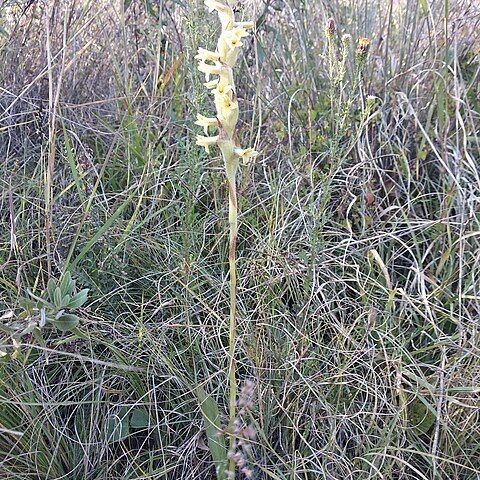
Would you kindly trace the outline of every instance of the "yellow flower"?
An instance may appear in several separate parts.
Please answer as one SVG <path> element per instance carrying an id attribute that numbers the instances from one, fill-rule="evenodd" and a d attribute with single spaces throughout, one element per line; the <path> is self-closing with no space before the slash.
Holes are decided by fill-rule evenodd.
<path id="1" fill-rule="evenodd" d="M 197 120 L 194 125 L 198 125 L 204 128 L 205 135 L 206 134 L 208 133 L 208 127 L 218 127 L 218 122 L 217 118 L 207 117 L 204 116 L 200 114 L 197 115 Z"/>
<path id="2" fill-rule="evenodd" d="M 219 16 L 220 21 L 222 26 L 222 30 L 227 30 L 232 28 L 234 24 L 234 15 L 233 11 L 231 7 L 220 2 L 215 0 L 205 0 L 205 4 L 209 9 L 211 13 L 214 10 L 216 10 Z"/>
<path id="3" fill-rule="evenodd" d="M 239 148 L 235 148 L 234 151 L 236 155 L 242 159 L 244 165 L 250 163 L 250 159 L 254 158 L 260 154 L 256 151 L 251 148 L 243 149 Z"/>
<path id="4" fill-rule="evenodd" d="M 233 66 L 238 56 L 239 49 L 243 44 L 239 36 L 232 34 L 233 30 L 230 30 L 222 33 L 219 39 L 217 47 L 221 61 L 231 67 Z"/>
<path id="5" fill-rule="evenodd" d="M 213 89 L 212 92 L 215 95 L 228 95 L 231 91 L 232 93 L 232 86 L 228 84 L 224 84 L 219 82 L 216 83 L 216 88 Z"/>
<path id="6" fill-rule="evenodd" d="M 215 95 L 215 105 L 217 109 L 219 119 L 226 133 L 231 137 L 235 128 L 238 118 L 238 103 L 232 99 L 227 95 Z"/>
<path id="7" fill-rule="evenodd" d="M 213 85 L 208 81 L 211 74 L 220 76 L 219 83 L 228 84 L 233 84 L 233 77 L 231 68 L 226 64 L 221 62 L 217 62 L 213 65 L 209 64 L 204 61 L 200 61 L 198 65 L 198 69 L 202 72 L 206 74 L 206 77 L 208 85 Z"/>
<path id="8" fill-rule="evenodd" d="M 197 135 L 196 145 L 198 145 L 204 147 L 207 153 L 209 153 L 209 147 L 217 144 L 217 143 L 219 136 L 208 137 L 208 136 Z"/>
<path id="9" fill-rule="evenodd" d="M 225 42 L 229 47 L 230 50 L 243 46 L 243 44 L 240 39 L 241 38 L 236 35 L 229 35 L 227 34 L 231 32 L 229 31 L 224 35 L 225 41 Z"/>
<path id="10" fill-rule="evenodd" d="M 238 56 L 239 50 L 238 50 L 243 44 L 241 41 L 242 38 L 249 35 L 245 28 L 240 26 L 237 26 L 230 30 L 223 31 L 219 38 L 218 43 L 217 49 L 220 55 L 221 60 L 229 66 L 233 66 Z"/>
<path id="11" fill-rule="evenodd" d="M 234 23 L 234 27 L 240 27 L 246 30 L 247 29 L 253 29 L 255 25 L 254 22 L 248 21 L 250 22 L 236 22 Z"/>
<path id="12" fill-rule="evenodd" d="M 211 89 L 215 89 L 217 86 L 219 82 L 219 80 L 217 79 L 213 80 L 212 80 L 203 84 L 206 88 Z"/>
<path id="13" fill-rule="evenodd" d="M 253 22 L 237 22 L 239 23 L 235 23 L 235 25 L 232 31 L 238 38 L 243 38 L 249 36 L 249 32 L 247 32 L 248 27 L 249 28 L 253 28 L 254 25 Z"/>
<path id="14" fill-rule="evenodd" d="M 209 61 L 214 62 L 218 61 L 220 57 L 218 53 L 209 51 L 205 49 L 200 47 L 198 50 L 198 54 L 194 58 L 203 62 Z"/>
<path id="15" fill-rule="evenodd" d="M 206 75 L 217 74 L 215 75 L 220 75 L 221 71 L 221 65 L 216 65 L 218 64 L 212 65 L 207 63 L 203 60 L 201 60 L 198 65 L 198 70 L 206 74 Z"/>
<path id="16" fill-rule="evenodd" d="M 229 112 L 238 109 L 238 103 L 231 98 L 228 94 L 216 94 L 215 97 L 215 103 L 217 110 L 222 116 L 229 115 Z"/>

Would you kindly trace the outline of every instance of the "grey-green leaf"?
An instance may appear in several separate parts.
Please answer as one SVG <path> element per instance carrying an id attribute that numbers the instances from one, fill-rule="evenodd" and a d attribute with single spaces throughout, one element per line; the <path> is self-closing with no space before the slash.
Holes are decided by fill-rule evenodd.
<path id="1" fill-rule="evenodd" d="M 50 278 L 47 284 L 47 289 L 48 295 L 50 302 L 54 302 L 54 293 L 57 285 L 55 279 L 51 278 Z"/>
<path id="2" fill-rule="evenodd" d="M 62 305 L 62 292 L 60 288 L 61 287 L 56 287 L 54 291 L 54 296 L 53 301 L 54 299 L 54 305 L 58 308 L 60 308 Z"/>
<path id="3" fill-rule="evenodd" d="M 65 307 L 70 308 L 76 308 L 80 307 L 86 302 L 88 294 L 89 289 L 83 289 L 71 298 L 68 304 L 65 305 Z"/>
<path id="4" fill-rule="evenodd" d="M 45 348 L 46 346 L 46 344 L 43 338 L 42 333 L 40 328 L 36 327 L 35 328 L 32 332 L 33 335 L 35 339 L 40 346 Z"/>
<path id="5" fill-rule="evenodd" d="M 220 419 L 220 415 L 217 403 L 211 396 L 207 395 L 202 386 L 197 386 L 196 392 L 204 422 L 208 444 L 217 472 L 217 480 L 225 480 L 226 476 L 225 471 L 227 467 L 227 454 L 224 435 L 221 428 Z"/>
<path id="6" fill-rule="evenodd" d="M 59 318 L 55 319 L 49 319 L 49 321 L 55 325 L 58 330 L 62 331 L 69 331 L 74 328 L 79 324 L 79 316 L 72 314 L 62 314 Z"/>
<path id="7" fill-rule="evenodd" d="M 150 419 L 148 413 L 143 409 L 137 408 L 132 411 L 130 419 L 130 426 L 133 428 L 145 428 L 149 427 L 150 423 Z"/>
<path id="8" fill-rule="evenodd" d="M 109 417 L 107 421 L 107 441 L 111 443 L 118 442 L 126 438 L 129 434 L 129 428 L 127 416 L 114 415 Z"/>
<path id="9" fill-rule="evenodd" d="M 62 296 L 64 296 L 67 294 L 71 293 L 72 289 L 71 287 L 72 283 L 71 275 L 70 271 L 67 271 L 63 276 L 63 277 L 59 285 L 61 290 Z"/>

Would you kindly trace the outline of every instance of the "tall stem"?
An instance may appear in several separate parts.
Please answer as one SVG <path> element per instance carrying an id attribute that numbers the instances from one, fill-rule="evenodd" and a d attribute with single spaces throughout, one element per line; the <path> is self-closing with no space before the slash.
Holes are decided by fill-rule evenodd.
<path id="1" fill-rule="evenodd" d="M 334 69 L 334 55 L 332 35 L 327 35 L 328 45 L 329 67 L 330 98 L 330 127 L 331 133 L 332 131 L 335 136 L 336 132 L 334 130 L 334 94 L 335 96 L 334 90 L 335 86 Z"/>
<path id="2" fill-rule="evenodd" d="M 225 163 L 228 183 L 229 199 L 229 271 L 230 293 L 230 311 L 229 334 L 229 417 L 230 447 L 231 451 L 235 441 L 234 423 L 236 412 L 236 384 L 235 355 L 236 327 L 236 282 L 237 278 L 236 269 L 236 252 L 237 230 L 237 211 L 236 172 L 238 161 L 229 162 L 228 159 Z M 235 472 L 235 463 L 231 458 L 228 467 L 229 472 Z"/>

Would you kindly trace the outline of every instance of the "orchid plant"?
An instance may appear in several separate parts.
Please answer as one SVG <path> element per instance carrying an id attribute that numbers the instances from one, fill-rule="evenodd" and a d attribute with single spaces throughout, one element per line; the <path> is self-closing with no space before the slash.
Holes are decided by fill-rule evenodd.
<path id="1" fill-rule="evenodd" d="M 248 30 L 254 27 L 254 22 L 236 22 L 231 4 L 221 0 L 204 0 L 210 12 L 217 11 L 222 29 L 214 52 L 200 47 L 195 58 L 199 61 L 198 69 L 206 75 L 206 86 L 212 93 L 216 110 L 216 117 L 208 117 L 198 114 L 196 124 L 203 127 L 205 135 L 198 135 L 196 143 L 209 153 L 211 147 L 217 145 L 223 157 L 229 192 L 229 269 L 230 291 L 229 354 L 229 418 L 228 433 L 230 437 L 230 451 L 235 443 L 234 425 L 236 413 L 236 385 L 235 362 L 236 312 L 236 252 L 237 226 L 237 205 L 236 174 L 241 160 L 245 164 L 259 154 L 251 148 L 241 148 L 236 133 L 236 127 L 239 115 L 239 108 L 233 75 L 233 68 L 243 44 L 242 40 L 249 35 Z M 229 477 L 234 477 L 235 463 L 230 459 L 226 472 L 219 471 L 217 475 L 221 479 L 225 473 Z M 216 129 L 215 135 L 208 135 L 210 129 Z"/>

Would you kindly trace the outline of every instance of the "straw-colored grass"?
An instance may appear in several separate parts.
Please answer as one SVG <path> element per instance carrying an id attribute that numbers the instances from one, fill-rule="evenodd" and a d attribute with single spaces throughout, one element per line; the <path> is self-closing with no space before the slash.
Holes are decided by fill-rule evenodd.
<path id="1" fill-rule="evenodd" d="M 239 450 L 254 479 L 297 479 L 476 480 L 480 478 L 479 329 L 480 187 L 479 6 L 467 0 L 381 2 L 268 0 L 240 3 L 237 15 L 257 22 L 236 67 L 236 89 L 242 108 L 238 134 L 241 143 L 261 152 L 255 163 L 238 172 L 237 304 L 235 353 L 240 404 L 246 405 L 236 423 L 245 443 Z M 79 289 L 89 288 L 87 304 L 72 310 L 81 319 L 77 330 L 61 332 L 50 323 L 41 328 L 42 336 L 0 334 L 0 351 L 8 353 L 0 364 L 0 478 L 7 480 L 46 479 L 216 479 L 199 393 L 199 386 L 218 407 L 220 427 L 228 428 L 229 384 L 228 195 L 221 159 L 195 146 L 197 111 L 206 115 L 212 107 L 194 58 L 199 47 L 214 48 L 219 30 L 201 1 L 137 0 L 122 2 L 52 0 L 48 2 L 0 2 L 0 324 L 17 330 L 41 318 L 25 316 L 24 299 L 44 294 L 49 278 L 61 279 L 69 270 Z M 359 37 L 370 38 L 369 54 L 358 77 L 354 50 L 349 54 L 344 78 L 331 95 L 328 43 L 323 30 L 328 17 L 335 18 L 334 59 L 341 54 L 342 34 L 352 34 L 352 51 Z"/>

